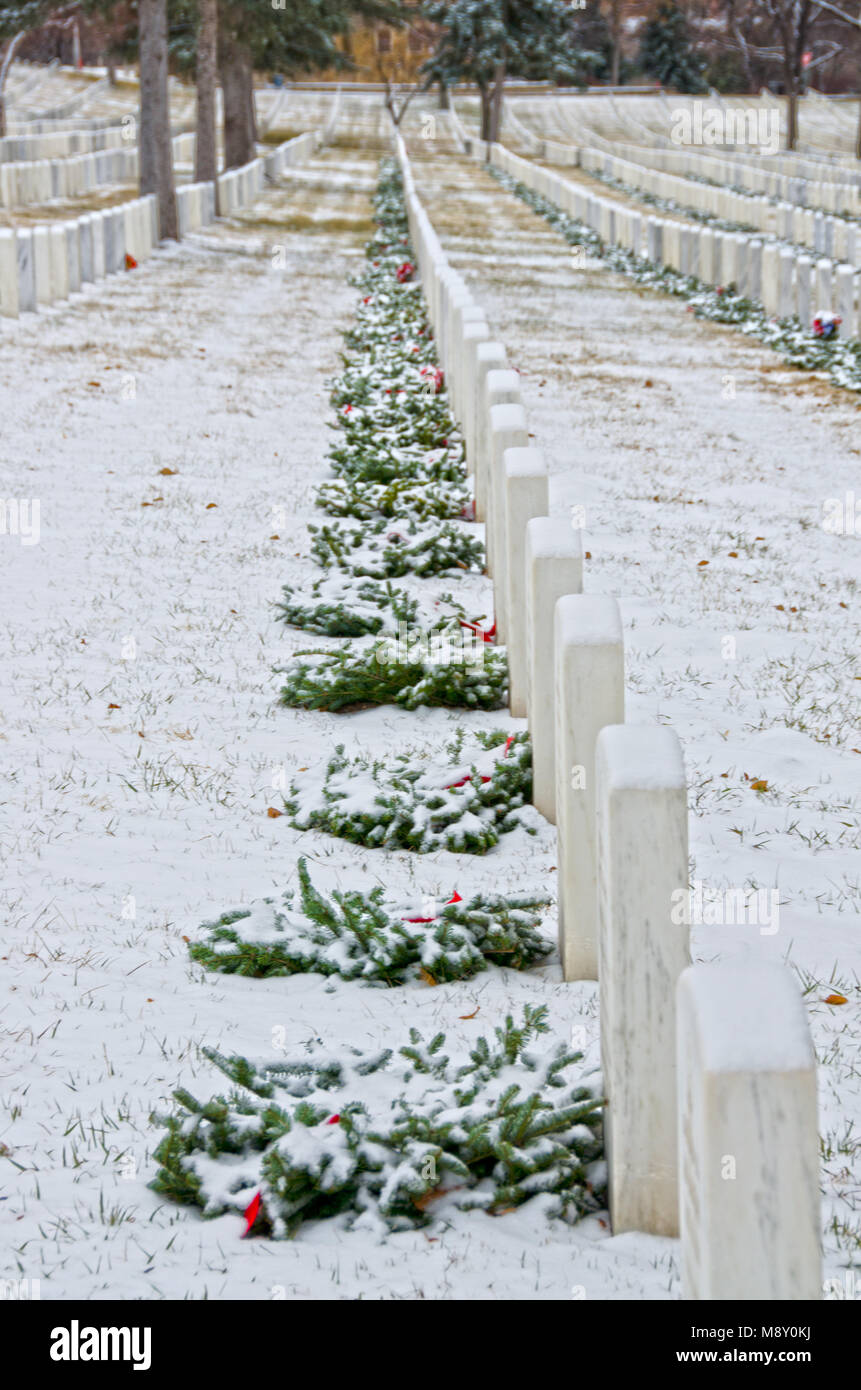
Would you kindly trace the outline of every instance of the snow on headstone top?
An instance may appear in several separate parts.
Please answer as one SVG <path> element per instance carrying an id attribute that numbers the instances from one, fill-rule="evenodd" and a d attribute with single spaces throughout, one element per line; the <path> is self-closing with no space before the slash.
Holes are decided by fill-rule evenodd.
<path id="1" fill-rule="evenodd" d="M 798 984 L 787 967 L 771 963 L 745 964 L 722 963 L 686 970 L 680 979 L 679 991 L 688 995 L 693 1008 L 701 1058 L 708 1072 L 792 1072 L 806 1070 L 816 1064 L 806 1011 Z"/>
<path id="2" fill-rule="evenodd" d="M 492 405 L 490 412 L 491 431 L 514 431 L 521 430 L 525 432 L 527 428 L 526 414 L 522 405 L 514 403 Z"/>
<path id="3" fill-rule="evenodd" d="M 585 645 L 604 645 L 623 642 L 621 617 L 617 601 L 613 597 L 594 595 L 567 595 L 558 600 L 555 613 L 557 639 L 563 644 L 574 643 Z"/>
<path id="4" fill-rule="evenodd" d="M 506 472 L 509 476 L 543 476 L 547 474 L 547 465 L 543 452 L 537 448 L 529 447 L 513 447 L 506 450 L 504 454 L 504 464 Z"/>
<path id="5" fill-rule="evenodd" d="M 504 368 L 496 368 L 488 371 L 486 381 L 487 394 L 507 392 L 519 392 L 520 384 L 519 374 L 515 370 Z"/>
<path id="6" fill-rule="evenodd" d="M 647 791 L 677 790 L 685 785 L 685 768 L 681 749 L 677 736 L 671 728 L 654 725 L 611 725 L 601 730 L 597 743 L 597 756 L 604 771 L 605 783 L 610 791 L 621 788 L 628 790 Z"/>
<path id="7" fill-rule="evenodd" d="M 496 361 L 503 362 L 507 361 L 507 357 L 506 350 L 503 344 L 497 341 L 485 341 L 480 343 L 477 352 L 477 360 L 479 363 L 489 361 L 493 362 Z"/>
<path id="8" fill-rule="evenodd" d="M 573 555 L 580 555 L 582 548 L 582 532 L 572 526 L 570 520 L 564 517 L 536 517 L 529 520 L 527 524 L 527 542 L 530 553 L 534 558 L 569 558 Z"/>

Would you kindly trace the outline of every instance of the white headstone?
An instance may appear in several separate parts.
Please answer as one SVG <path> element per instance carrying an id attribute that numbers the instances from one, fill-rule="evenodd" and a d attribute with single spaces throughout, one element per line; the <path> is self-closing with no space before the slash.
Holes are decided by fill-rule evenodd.
<path id="1" fill-rule="evenodd" d="M 69 273 L 68 250 L 65 228 L 63 223 L 56 223 L 50 226 L 51 266 L 51 280 L 52 302 L 56 302 L 68 299 L 69 293 Z"/>
<path id="2" fill-rule="evenodd" d="M 108 209 L 101 212 L 104 240 L 104 276 L 110 276 L 115 272 L 116 264 L 116 243 L 117 229 L 112 210 Z"/>
<path id="3" fill-rule="evenodd" d="M 19 227 L 16 233 L 18 269 L 19 312 L 34 312 L 37 308 L 35 269 L 35 256 L 32 231 Z"/>
<path id="4" fill-rule="evenodd" d="M 526 415 L 522 405 L 512 403 L 492 405 L 490 411 L 488 485 L 487 494 L 486 548 L 489 571 L 494 581 L 494 599 L 497 642 L 506 642 L 508 626 L 508 577 L 506 571 L 507 501 L 504 456 L 507 449 L 528 448 L 528 435 Z"/>
<path id="5" fill-rule="evenodd" d="M 556 602 L 565 595 L 581 593 L 583 568 L 582 533 L 563 517 L 533 517 L 526 526 L 527 584 L 526 602 L 527 636 L 527 703 L 532 755 L 534 805 L 549 822 L 556 824 L 555 694 L 554 626 Z"/>
<path id="6" fill-rule="evenodd" d="M 93 214 L 84 214 L 79 219 L 79 232 L 81 279 L 82 283 L 89 283 L 95 280 L 93 253 Z"/>
<path id="7" fill-rule="evenodd" d="M 856 285 L 855 271 L 851 265 L 839 265 L 836 270 L 836 287 L 835 294 L 837 311 L 842 319 L 841 334 L 844 338 L 855 338 L 857 334 Z"/>
<path id="8" fill-rule="evenodd" d="M 676 989 L 678 978 L 689 963 L 687 791 L 682 750 L 675 732 L 663 726 L 615 725 L 600 730 L 596 747 L 597 867 L 599 936 L 598 967 L 603 1084 L 606 1098 L 605 1139 L 613 1234 L 634 1230 L 665 1236 L 678 1235 L 676 1032 Z"/>
<path id="9" fill-rule="evenodd" d="M 819 1156 L 815 1058 L 804 1004 L 797 983 L 787 967 L 746 960 L 739 964 L 696 965 L 682 973 L 678 989 L 679 1151 L 682 1297 L 687 1300 L 813 1301 L 821 1298 Z"/>
<path id="10" fill-rule="evenodd" d="M 796 313 L 803 327 L 810 329 L 813 314 L 812 307 L 812 281 L 813 263 L 812 259 L 804 255 L 798 255 L 796 259 Z"/>
<path id="11" fill-rule="evenodd" d="M 768 243 L 763 246 L 762 255 L 761 288 L 763 306 L 769 315 L 777 315 L 779 311 L 779 250 L 776 243 Z"/>
<path id="12" fill-rule="evenodd" d="M 490 372 L 506 369 L 507 357 L 505 347 L 499 342 L 483 341 L 476 347 L 473 407 L 473 438 L 475 443 L 473 466 L 475 477 L 476 516 L 478 520 L 486 520 L 487 496 L 487 453 L 489 449 L 489 409 L 486 380 Z"/>
<path id="13" fill-rule="evenodd" d="M 462 372 L 461 395 L 462 399 L 460 418 L 464 439 L 467 469 L 470 474 L 475 472 L 475 407 L 477 364 L 477 350 L 479 343 L 489 341 L 489 329 L 486 322 L 477 321 L 465 325 L 462 348 Z"/>
<path id="14" fill-rule="evenodd" d="M 19 279 L 16 234 L 13 229 L 4 228 L 0 230 L 0 315 L 16 319 L 19 314 Z"/>
<path id="15" fill-rule="evenodd" d="M 52 281 L 50 229 L 48 225 L 38 225 L 33 228 L 33 239 L 35 274 L 35 283 L 38 305 L 49 305 L 52 301 Z"/>
<path id="16" fill-rule="evenodd" d="M 815 308 L 817 312 L 822 311 L 830 312 L 834 310 L 833 294 L 832 261 L 823 258 L 818 261 L 816 268 L 816 299 Z"/>
<path id="17" fill-rule="evenodd" d="M 452 333 L 447 382 L 454 415 L 462 424 L 464 416 L 464 374 L 465 354 L 464 335 L 467 328 L 473 325 L 483 325 L 489 336 L 483 310 L 471 300 L 457 305 L 452 309 L 451 320 Z"/>
<path id="18" fill-rule="evenodd" d="M 782 248 L 779 253 L 779 307 L 778 314 L 781 319 L 792 318 L 796 311 L 796 301 L 794 280 L 796 268 L 796 257 L 794 251 L 790 248 Z"/>
<path id="19" fill-rule="evenodd" d="M 624 722 L 624 656 L 622 622 L 617 600 L 606 596 L 563 596 L 556 604 L 554 637 L 555 665 L 557 867 L 560 952 L 565 980 L 597 978 L 598 965 L 597 886 L 595 832 L 595 745 L 601 727 Z"/>
<path id="20" fill-rule="evenodd" d="M 546 462 L 540 450 L 526 447 L 514 447 L 504 453 L 506 497 L 506 521 L 504 567 L 507 577 L 507 621 L 506 640 L 509 668 L 509 705 L 512 716 L 524 718 L 527 714 L 526 527 L 531 518 L 547 517 L 549 482 Z"/>
<path id="21" fill-rule="evenodd" d="M 70 293 L 80 291 L 81 279 L 79 229 L 77 220 L 63 223 L 65 229 L 68 272 Z"/>
<path id="22" fill-rule="evenodd" d="M 762 299 L 763 242 L 758 238 L 751 238 L 748 243 L 747 250 L 747 274 L 745 291 L 749 298 L 759 304 Z"/>
<path id="23" fill-rule="evenodd" d="M 98 281 L 106 275 L 106 214 L 101 211 L 92 215 L 94 280 Z"/>
<path id="24" fill-rule="evenodd" d="M 704 227 L 700 233 L 700 261 L 699 278 L 705 285 L 716 285 L 718 277 L 715 268 L 715 232 L 708 227 Z"/>

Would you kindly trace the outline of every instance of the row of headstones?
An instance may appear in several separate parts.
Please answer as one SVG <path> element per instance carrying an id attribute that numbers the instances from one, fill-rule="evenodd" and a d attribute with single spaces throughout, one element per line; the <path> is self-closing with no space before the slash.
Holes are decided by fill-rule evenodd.
<path id="1" fill-rule="evenodd" d="M 11 209 L 64 197 L 78 197 L 101 185 L 130 182 L 138 178 L 138 156 L 137 149 L 118 149 L 96 153 L 44 160 L 0 164 L 0 205 Z"/>
<path id="2" fill-rule="evenodd" d="M 93 283 L 125 269 L 127 253 L 140 263 L 149 256 L 158 241 L 158 211 L 156 195 L 149 195 L 106 210 L 85 214 L 77 218 L 33 227 L 0 230 L 0 316 L 17 318 L 20 314 L 65 300 L 86 283 Z"/>
<path id="3" fill-rule="evenodd" d="M 604 174 L 650 194 L 715 217 L 752 226 L 767 235 L 774 231 L 778 237 L 812 249 L 821 255 L 857 266 L 861 263 L 861 223 L 852 223 L 824 212 L 785 203 L 775 206 L 765 197 L 737 193 L 732 190 L 666 174 L 608 155 L 582 149 L 580 164 L 587 172 Z"/>
<path id="4" fill-rule="evenodd" d="M 851 265 L 837 264 L 825 257 L 815 260 L 802 251 L 745 234 L 722 232 L 694 223 L 644 215 L 616 201 L 598 196 L 549 170 L 517 156 L 498 144 L 489 147 L 493 162 L 597 232 L 605 242 L 621 246 L 659 266 L 667 266 L 684 275 L 696 275 L 704 284 L 717 287 L 734 284 L 742 294 L 763 305 L 767 313 L 786 319 L 796 314 L 804 325 L 810 325 L 813 314 L 820 310 L 838 312 L 842 319 L 841 336 L 854 339 L 858 332 L 858 275 Z"/>
<path id="5" fill-rule="evenodd" d="M 857 215 L 860 207 L 856 170 L 830 165 L 824 171 L 821 164 L 785 153 L 769 157 L 752 148 L 750 157 L 745 159 L 709 156 L 701 145 L 684 150 L 653 148 L 613 143 L 621 157 L 682 175 L 709 178 L 722 185 L 733 185 L 798 205 L 822 208 L 831 212 L 848 211 Z"/>
<path id="6" fill-rule="evenodd" d="M 244 166 L 226 171 L 217 178 L 217 195 L 219 215 L 229 215 L 248 205 L 263 189 L 265 178 L 264 159 L 256 158 Z"/>
<path id="7" fill-rule="evenodd" d="M 547 160 L 555 164 L 577 166 L 580 162 L 580 149 L 571 143 L 557 141 L 551 138 L 537 135 L 522 124 L 516 114 L 513 103 L 509 102 L 504 109 L 504 130 L 510 130 L 533 151 L 535 157 Z"/>
<path id="8" fill-rule="evenodd" d="M 815 1061 L 802 999 L 790 972 L 779 966 L 690 965 L 688 913 L 676 911 L 688 894 L 687 791 L 681 746 L 670 728 L 625 725 L 623 627 L 616 599 L 583 595 L 581 535 L 566 518 L 549 518 L 549 477 L 543 454 L 531 445 L 518 379 L 462 278 L 450 265 L 416 190 L 403 142 L 396 136 L 411 231 L 439 353 L 475 479 L 476 515 L 485 522 L 497 633 L 508 649 L 511 714 L 528 717 L 532 745 L 535 806 L 557 827 L 560 948 L 566 980 L 598 978 L 611 1214 L 614 1233 L 632 1230 L 681 1238 L 683 1295 L 690 1299 L 821 1297 L 821 1275 Z"/>
<path id="9" fill-rule="evenodd" d="M 81 196 L 100 186 L 137 181 L 139 168 L 137 147 L 102 151 L 89 154 L 34 161 L 11 162 L 0 165 L 0 205 L 12 209 L 57 198 Z M 173 137 L 174 162 L 178 164 L 193 161 L 196 138 L 194 132 L 180 134 Z"/>
<path id="10" fill-rule="evenodd" d="M 566 980 L 597 979 L 610 1208 L 613 1232 L 637 1231 L 681 1238 L 682 1297 L 689 1299 L 813 1300 L 822 1296 L 816 1062 L 800 988 L 787 967 L 771 964 L 691 964 L 687 788 L 682 748 L 675 732 L 667 726 L 625 724 L 624 641 L 617 599 L 583 594 L 580 533 L 566 520 L 540 516 L 526 521 L 525 563 L 528 705 L 537 808 L 556 823 L 560 951 Z"/>
<path id="11" fill-rule="evenodd" d="M 72 117 L 63 119 L 36 117 L 29 118 L 14 113 L 7 118 L 7 135 L 12 136 L 38 135 L 81 130 L 103 130 L 117 125 L 117 115 Z"/>
<path id="12" fill-rule="evenodd" d="M 126 268 L 126 253 L 139 263 L 148 258 L 159 242 L 157 198 L 152 194 L 109 209 L 30 228 L 0 229 L 0 317 L 10 317 L 64 300 L 87 283 L 94 283 Z M 228 215 L 251 203 L 265 185 L 264 159 L 256 159 L 247 165 L 218 176 L 217 186 L 206 181 L 177 188 L 179 231 L 183 235 L 213 222 L 217 216 Z M 297 156 L 287 151 L 288 164 L 309 157 L 320 141 L 318 132 L 286 142 L 286 146 L 298 146 Z"/>
<path id="13" fill-rule="evenodd" d="M 42 134 L 22 134 L 8 135 L 0 139 L 0 162 L 29 161 L 88 153 L 122 147 L 127 139 L 125 127 L 120 123 L 104 127 L 77 129 L 64 128 Z"/>
<path id="14" fill-rule="evenodd" d="M 106 75 L 100 79 L 91 80 L 86 87 L 72 94 L 67 100 L 52 108 L 47 108 L 39 111 L 38 116 L 47 120 L 65 120 L 73 117 L 75 112 L 91 103 L 96 96 L 100 99 L 110 91 L 111 85 Z"/>

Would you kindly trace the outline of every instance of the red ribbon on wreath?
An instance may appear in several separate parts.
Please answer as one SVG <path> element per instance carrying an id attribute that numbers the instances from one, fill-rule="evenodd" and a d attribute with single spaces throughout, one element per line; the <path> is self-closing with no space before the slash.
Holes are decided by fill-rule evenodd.
<path id="1" fill-rule="evenodd" d="M 258 1215 L 261 1203 L 261 1194 L 258 1190 L 251 1202 L 244 1212 L 244 1218 L 246 1221 L 246 1228 L 241 1239 L 247 1237 L 254 1225 Z"/>
<path id="2" fill-rule="evenodd" d="M 490 643 L 495 641 L 496 629 L 495 621 L 491 628 L 485 630 L 481 628 L 476 624 L 463 619 L 459 619 L 461 627 L 472 632 L 477 636 L 480 635 L 484 643 Z"/>

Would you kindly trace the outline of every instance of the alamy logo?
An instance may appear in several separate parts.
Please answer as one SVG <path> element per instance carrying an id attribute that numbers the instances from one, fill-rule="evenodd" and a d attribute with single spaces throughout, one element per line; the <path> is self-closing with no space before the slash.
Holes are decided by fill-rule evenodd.
<path id="1" fill-rule="evenodd" d="M 838 498 L 827 499 L 823 505 L 823 513 L 822 528 L 826 533 L 836 535 L 861 536 L 861 502 L 857 502 L 854 491 L 847 491 L 842 499 Z"/>
<path id="2" fill-rule="evenodd" d="M 695 100 L 690 106 L 673 111 L 670 139 L 676 146 L 753 146 L 763 154 L 776 155 L 780 149 L 780 112 L 776 107 L 768 109 L 752 107 L 723 109 Z"/>
<path id="3" fill-rule="evenodd" d="M 845 1272 L 843 1279 L 837 1277 L 826 1280 L 823 1285 L 823 1292 L 826 1300 L 861 1300 L 861 1276 L 856 1277 L 855 1269 L 850 1269 Z"/>
<path id="4" fill-rule="evenodd" d="M 19 535 L 22 545 L 33 545 L 38 543 L 40 536 L 40 503 L 38 499 L 0 499 L 0 536 L 9 535 Z"/>
<path id="5" fill-rule="evenodd" d="M 149 1370 L 151 1365 L 151 1328 L 106 1327 L 80 1326 L 78 1320 L 72 1320 L 70 1327 L 55 1327 L 51 1333 L 50 1358 L 55 1361 L 132 1361 L 134 1370 Z"/>
<path id="6" fill-rule="evenodd" d="M 40 1301 L 40 1280 L 24 1280 L 0 1280 L 0 1301 Z"/>
<path id="7" fill-rule="evenodd" d="M 747 891 L 743 889 L 731 889 L 724 892 L 706 892 L 703 882 L 695 880 L 692 888 L 673 891 L 671 921 L 676 924 L 757 926 L 761 936 L 775 935 L 779 928 L 780 897 L 779 890 L 758 889 Z"/>
<path id="8" fill-rule="evenodd" d="M 375 657 L 379 664 L 386 665 L 394 661 L 405 664 L 419 664 L 427 662 L 440 666 L 471 665 L 483 665 L 486 652 L 485 635 L 474 625 L 439 631 L 427 631 L 399 620 L 397 635 L 381 639 L 375 646 Z"/>

